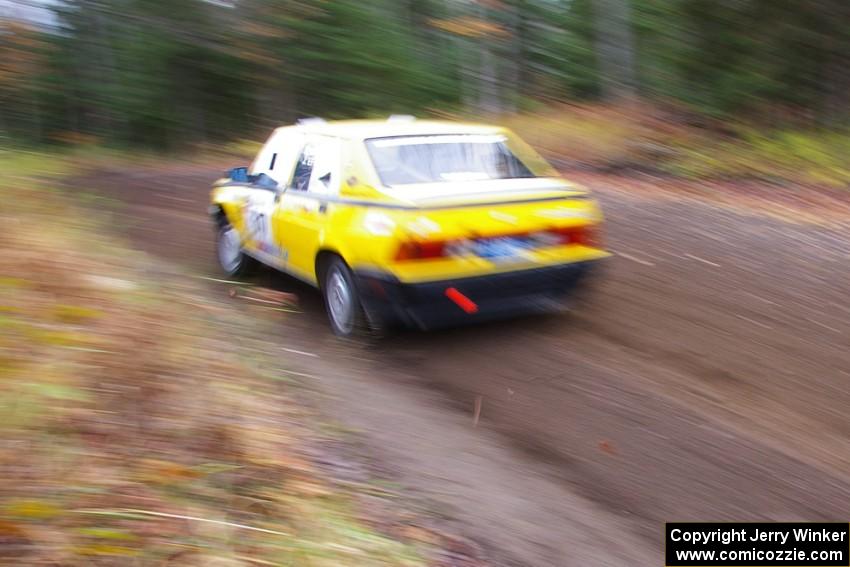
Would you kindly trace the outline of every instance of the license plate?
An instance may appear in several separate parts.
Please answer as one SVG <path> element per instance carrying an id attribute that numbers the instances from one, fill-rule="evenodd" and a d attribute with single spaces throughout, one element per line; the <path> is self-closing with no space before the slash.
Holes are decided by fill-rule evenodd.
<path id="1" fill-rule="evenodd" d="M 509 237 L 476 241 L 473 247 L 474 252 L 478 257 L 494 260 L 505 260 L 517 258 L 522 256 L 524 252 L 530 248 L 529 242 L 525 239 Z"/>

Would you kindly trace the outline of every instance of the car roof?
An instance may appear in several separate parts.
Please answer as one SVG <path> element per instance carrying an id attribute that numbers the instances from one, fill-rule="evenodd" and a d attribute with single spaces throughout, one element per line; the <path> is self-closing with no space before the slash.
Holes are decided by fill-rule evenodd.
<path id="1" fill-rule="evenodd" d="M 422 120 L 404 118 L 383 120 L 354 120 L 326 121 L 319 119 L 307 119 L 293 126 L 277 128 L 281 130 L 292 128 L 296 128 L 307 133 L 326 135 L 358 140 L 373 138 L 418 135 L 460 134 L 493 134 L 503 132 L 503 128 L 489 125 L 438 120 Z"/>

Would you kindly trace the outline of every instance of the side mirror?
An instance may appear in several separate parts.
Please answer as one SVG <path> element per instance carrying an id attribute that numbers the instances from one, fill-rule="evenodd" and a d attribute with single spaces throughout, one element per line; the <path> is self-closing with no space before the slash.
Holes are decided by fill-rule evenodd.
<path id="1" fill-rule="evenodd" d="M 247 183 L 249 181 L 248 174 L 248 167 L 235 167 L 225 172 L 225 177 L 235 182 L 243 182 Z"/>
<path id="2" fill-rule="evenodd" d="M 248 176 L 247 180 L 251 182 L 256 186 L 268 189 L 278 189 L 278 182 L 274 178 L 264 173 L 254 176 Z"/>

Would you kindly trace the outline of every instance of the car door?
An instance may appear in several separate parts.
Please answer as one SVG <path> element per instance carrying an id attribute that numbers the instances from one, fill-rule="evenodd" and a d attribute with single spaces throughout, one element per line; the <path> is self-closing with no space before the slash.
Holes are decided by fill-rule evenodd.
<path id="1" fill-rule="evenodd" d="M 296 163 L 291 180 L 281 199 L 281 233 L 282 245 L 287 255 L 286 270 L 296 276 L 311 282 L 315 281 L 315 259 L 327 221 L 329 203 L 338 193 L 340 183 L 341 141 L 337 138 L 325 136 L 310 136 L 307 141 Z"/>
<path id="2" fill-rule="evenodd" d="M 279 220 L 281 194 L 288 181 L 304 142 L 302 133 L 292 131 L 288 132 L 282 131 L 272 137 L 263 149 L 252 166 L 251 179 L 242 208 L 244 230 L 242 235 L 244 247 L 253 255 L 265 263 L 277 267 L 284 267 L 286 259 L 286 254 L 281 242 L 281 226 Z"/>

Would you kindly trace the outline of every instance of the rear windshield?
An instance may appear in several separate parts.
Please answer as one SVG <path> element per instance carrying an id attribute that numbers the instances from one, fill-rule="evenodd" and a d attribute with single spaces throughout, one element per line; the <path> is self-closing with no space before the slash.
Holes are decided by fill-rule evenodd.
<path id="1" fill-rule="evenodd" d="M 536 177 L 508 148 L 506 137 L 501 135 L 432 135 L 428 136 L 407 136 L 366 139 L 367 148 L 382 183 L 387 186 L 423 183 L 454 182 Z"/>

